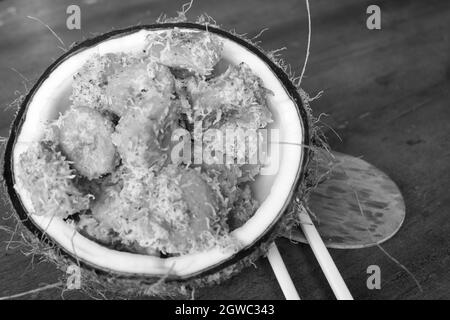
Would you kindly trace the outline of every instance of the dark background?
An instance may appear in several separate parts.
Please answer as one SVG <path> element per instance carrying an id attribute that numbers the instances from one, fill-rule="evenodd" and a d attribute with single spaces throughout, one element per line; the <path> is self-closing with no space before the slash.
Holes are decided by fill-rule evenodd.
<path id="1" fill-rule="evenodd" d="M 450 299 L 450 110 L 449 106 L 450 60 L 449 32 L 450 28 L 450 4 L 449 0 L 435 1 L 372 1 L 350 0 L 340 1 L 312 0 L 311 4 L 312 18 L 312 38 L 310 58 L 302 86 L 312 95 L 324 89 L 323 97 L 312 104 L 315 114 L 328 113 L 328 117 L 322 119 L 336 130 L 342 138 L 342 142 L 330 131 L 328 135 L 332 149 L 362 157 L 384 171 L 398 184 L 405 198 L 407 215 L 403 227 L 396 236 L 382 246 L 413 273 L 424 289 L 421 293 L 411 277 L 376 248 L 347 251 L 329 250 L 354 296 L 358 299 Z M 4 110 L 0 115 L 0 135 L 6 138 L 15 110 L 7 107 L 24 89 L 23 78 L 14 69 L 30 80 L 28 87 L 62 51 L 57 47 L 58 41 L 45 27 L 27 16 L 39 18 L 55 30 L 67 45 L 104 32 L 137 24 L 152 23 L 163 11 L 172 17 L 185 1 L 152 1 L 144 0 L 122 1 L 93 0 L 77 1 L 24 0 L 20 1 L 0 0 L 0 105 Z M 301 0 L 246 0 L 226 1 L 196 0 L 188 15 L 192 20 L 205 11 L 225 28 L 253 36 L 268 27 L 259 39 L 266 50 L 288 47 L 282 53 L 286 60 L 299 75 L 304 61 L 307 35 L 307 19 L 305 2 Z M 5 250 L 9 235 L 0 231 L 0 296 L 14 294 L 57 281 L 59 273 L 52 265 L 31 263 L 31 257 L 24 257 L 19 250 Z M 266 259 L 260 259 L 255 268 L 249 268 L 222 285 L 196 291 L 196 298 L 225 299 L 282 299 L 283 295 Z M 319 299 L 334 297 L 310 248 L 305 245 L 295 245 L 284 239 L 277 242 L 302 299 Z M 382 30 L 366 29 L 366 7 L 371 4 L 380 5 L 382 13 Z M 66 7 L 77 3 L 81 8 L 81 30 L 67 30 L 66 25 Z M 367 290 L 367 267 L 373 263 L 381 267 L 381 290 Z M 61 298 L 61 290 L 49 290 L 26 298 Z M 13 227 L 13 220 L 5 220 L 11 213 L 1 206 L 0 224 Z M 79 292 L 65 292 L 64 298 L 87 298 Z"/>

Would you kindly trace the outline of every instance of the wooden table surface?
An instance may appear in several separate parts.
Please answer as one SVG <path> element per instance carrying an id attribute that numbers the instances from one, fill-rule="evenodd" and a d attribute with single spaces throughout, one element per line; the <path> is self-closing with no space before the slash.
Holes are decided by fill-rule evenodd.
<path id="1" fill-rule="evenodd" d="M 417 279 L 423 289 L 422 293 L 411 277 L 376 247 L 358 250 L 329 250 L 354 296 L 358 299 L 450 299 L 450 110 L 449 101 L 450 67 L 450 1 L 413 1 L 401 0 L 379 1 L 346 0 L 342 1 L 311 0 L 312 26 L 311 54 L 303 86 L 312 95 L 324 89 L 323 97 L 312 104 L 315 114 L 324 113 L 330 115 L 323 120 L 334 128 L 342 138 L 342 142 L 327 129 L 332 149 L 364 158 L 384 171 L 398 184 L 405 198 L 407 215 L 403 227 L 396 236 L 383 245 L 384 249 L 407 268 Z M 151 23 L 163 12 L 173 15 L 185 1 L 142 0 L 122 1 L 93 0 L 75 1 L 37 0 L 21 1 L 1 0 L 0 8 L 0 104 L 4 110 L 0 115 L 0 135 L 6 137 L 15 111 L 6 106 L 25 90 L 23 76 L 30 80 L 28 87 L 61 52 L 56 38 L 42 25 L 26 16 L 33 16 L 47 23 L 67 44 L 111 30 L 141 23 Z M 226 28 L 256 36 L 262 28 L 269 28 L 260 38 L 263 47 L 268 50 L 287 47 L 283 52 L 285 60 L 299 73 L 304 61 L 307 33 L 306 3 L 300 0 L 263 1 L 259 0 L 214 1 L 196 0 L 188 15 L 191 19 L 205 11 Z M 8 235 L 0 231 L 0 297 L 36 288 L 41 285 L 56 282 L 60 271 L 45 263 L 33 263 L 18 250 L 5 250 Z M 283 299 L 282 293 L 266 259 L 260 259 L 255 268 L 251 267 L 219 286 L 198 290 L 195 296 L 200 299 Z M 309 246 L 295 245 L 280 239 L 278 245 L 302 299 L 327 299 L 333 296 Z M 67 30 L 66 25 L 66 7 L 74 2 L 81 7 L 81 30 Z M 374 3 L 381 7 L 382 30 L 366 29 L 366 7 Z M 368 265 L 378 265 L 381 270 L 381 290 L 369 290 L 366 285 Z M 61 290 L 49 290 L 26 298 L 61 298 Z M 1 206 L 1 225 L 13 226 L 12 220 L 6 219 L 11 213 Z M 72 299 L 88 297 L 78 292 L 65 292 L 63 298 Z"/>

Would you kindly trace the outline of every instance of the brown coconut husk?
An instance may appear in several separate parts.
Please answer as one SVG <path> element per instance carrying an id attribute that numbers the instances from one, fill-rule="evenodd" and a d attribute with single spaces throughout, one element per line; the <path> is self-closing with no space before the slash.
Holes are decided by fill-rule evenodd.
<path id="1" fill-rule="evenodd" d="M 260 257 L 265 256 L 271 243 L 278 237 L 286 234 L 300 223 L 298 212 L 307 207 L 307 199 L 310 191 L 319 181 L 317 174 L 317 169 L 307 164 L 304 178 L 299 185 L 292 202 L 267 239 L 244 258 L 213 273 L 202 275 L 186 280 L 170 280 L 165 277 L 153 278 L 144 278 L 140 276 L 131 276 L 89 268 L 76 259 L 67 255 L 44 235 L 40 238 L 26 228 L 16 214 L 12 214 L 10 218 L 16 220 L 16 229 L 7 231 L 21 244 L 22 251 L 29 255 L 38 256 L 43 260 L 55 265 L 61 270 L 60 279 L 56 287 L 61 287 L 61 291 L 76 289 L 81 290 L 90 296 L 97 298 L 127 298 L 139 296 L 152 296 L 178 298 L 194 298 L 195 288 L 217 285 L 238 273 L 243 269 L 255 263 Z M 286 73 L 293 84 L 298 84 L 297 88 L 307 115 L 307 122 L 309 126 L 310 145 L 305 147 L 310 159 L 317 150 L 329 151 L 326 140 L 318 124 L 319 120 L 313 116 L 310 104 L 313 99 L 299 86 L 300 81 L 292 72 L 290 66 L 283 61 L 278 50 L 267 52 L 262 49 L 256 40 L 261 33 L 251 39 L 243 35 L 239 35 L 234 30 L 229 32 L 257 48 L 282 70 Z M 190 7 L 185 6 L 175 19 L 162 16 L 157 20 L 155 24 L 187 22 L 186 13 Z M 202 14 L 194 23 L 221 29 L 216 21 L 206 14 Z M 19 108 L 26 94 L 22 94 L 12 105 Z M 15 213 L 9 198 L 2 199 L 8 207 L 10 212 Z M 7 195 L 5 183 L 1 183 L 4 189 L 3 195 Z"/>

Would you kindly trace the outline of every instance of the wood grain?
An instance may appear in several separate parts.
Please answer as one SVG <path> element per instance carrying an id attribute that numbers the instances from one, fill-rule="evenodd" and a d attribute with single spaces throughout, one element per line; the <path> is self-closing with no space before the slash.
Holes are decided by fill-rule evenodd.
<path id="1" fill-rule="evenodd" d="M 374 1 L 347 0 L 339 1 L 316 0 L 311 3 L 313 29 L 310 59 L 302 85 L 312 95 L 324 89 L 324 96 L 312 104 L 315 114 L 328 113 L 322 120 L 334 128 L 342 138 L 342 142 L 323 125 L 335 150 L 362 157 L 388 174 L 398 185 L 404 196 L 406 204 L 406 219 L 399 233 L 382 246 L 408 268 L 418 279 L 425 291 L 420 292 L 411 278 L 377 248 L 347 251 L 330 250 L 355 299 L 450 299 L 450 225 L 447 220 L 450 209 L 450 124 L 449 92 L 450 76 L 449 38 L 450 22 L 450 2 L 445 0 L 415 1 L 375 1 L 382 9 L 382 30 L 370 31 L 365 27 L 366 7 Z M 54 29 L 67 45 L 99 33 L 140 23 L 152 23 L 162 12 L 174 14 L 185 1 L 142 0 L 120 1 L 104 0 L 64 1 L 48 0 L 20 1 L 2 0 L 0 4 L 0 104 L 4 109 L 0 117 L 0 135 L 6 136 L 15 111 L 7 105 L 24 91 L 61 52 L 56 39 L 45 27 L 26 16 L 37 17 Z M 226 28 L 256 36 L 263 28 L 269 28 L 260 38 L 263 47 L 269 50 L 286 47 L 282 55 L 297 73 L 301 70 L 306 49 L 307 23 L 304 1 L 235 0 L 229 1 L 196 0 L 189 14 L 192 18 L 205 11 Z M 18 249 L 5 250 L 4 242 L 9 240 L 9 234 L 0 231 L 0 295 L 12 294 L 57 281 L 58 272 L 52 265 L 32 263 L 32 256 L 25 257 Z M 256 268 L 250 268 L 220 286 L 204 289 L 196 293 L 197 298 L 283 299 L 283 295 L 266 259 L 261 259 Z M 280 240 L 278 245 L 300 294 L 303 299 L 334 298 L 309 247 Z M 82 30 L 66 30 L 66 7 L 73 3 L 79 4 L 82 12 Z M 381 290 L 367 290 L 367 267 L 373 264 L 379 265 L 382 273 Z M 60 299 L 61 291 L 49 290 L 26 298 Z M 2 224 L 14 227 L 13 220 L 3 220 L 11 214 L 6 207 L 1 206 Z M 64 298 L 89 298 L 80 292 L 64 293 Z M 14 69 L 31 81 L 25 82 Z"/>

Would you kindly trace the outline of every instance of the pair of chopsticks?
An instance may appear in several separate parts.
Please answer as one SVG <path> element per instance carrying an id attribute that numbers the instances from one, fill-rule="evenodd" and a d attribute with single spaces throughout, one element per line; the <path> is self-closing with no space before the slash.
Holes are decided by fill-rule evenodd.
<path id="1" fill-rule="evenodd" d="M 334 262 L 320 236 L 310 217 L 306 211 L 301 211 L 300 214 L 301 227 L 304 234 L 313 251 L 314 254 L 337 300 L 354 300 Z M 300 297 L 296 289 L 285 265 L 278 249 L 275 243 L 272 243 L 267 255 L 267 256 L 284 295 L 287 300 L 300 300 Z"/>

